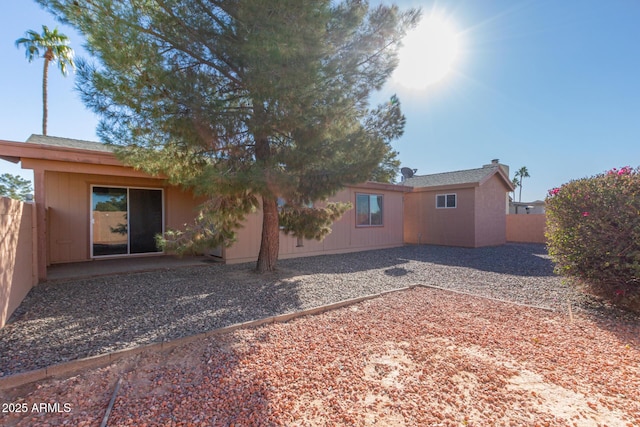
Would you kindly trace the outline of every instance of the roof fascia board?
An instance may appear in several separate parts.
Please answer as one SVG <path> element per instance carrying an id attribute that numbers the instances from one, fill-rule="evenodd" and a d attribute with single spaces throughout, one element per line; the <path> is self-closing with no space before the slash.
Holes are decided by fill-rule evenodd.
<path id="1" fill-rule="evenodd" d="M 0 155 L 0 159 L 2 159 L 12 163 L 16 163 L 16 164 L 20 162 L 20 158 L 18 157 L 10 156 Z"/>
<path id="2" fill-rule="evenodd" d="M 24 143 L 5 141 L 0 141 L 0 150 L 3 156 L 6 155 L 13 157 L 50 160 L 64 161 L 78 163 L 103 164 L 107 165 L 122 166 L 122 162 L 119 161 L 113 153 L 93 151 L 63 147 L 48 146 L 37 144 Z"/>
<path id="3" fill-rule="evenodd" d="M 497 167 L 493 173 L 488 174 L 480 180 L 479 185 L 481 185 L 488 181 L 490 179 L 495 175 L 499 175 L 503 182 L 509 189 L 509 191 L 513 191 L 515 188 L 512 183 L 508 178 L 501 167 Z"/>
<path id="4" fill-rule="evenodd" d="M 402 185 L 376 182 L 372 181 L 366 181 L 366 182 L 359 184 L 352 185 L 348 185 L 349 187 L 356 188 L 376 189 L 381 190 L 401 192 L 410 192 L 412 189 L 412 187 Z"/>
<path id="5" fill-rule="evenodd" d="M 468 183 L 454 184 L 433 186 L 423 187 L 413 187 L 413 192 L 424 192 L 443 191 L 465 189 L 469 189 L 477 187 L 481 184 L 477 182 L 471 182 L 473 183 Z"/>
<path id="6" fill-rule="evenodd" d="M 21 160 L 23 169 L 43 170 L 48 171 L 57 172 L 76 173 L 98 175 L 115 176 L 121 176 L 165 180 L 166 176 L 152 176 L 144 172 L 119 164 L 115 165 L 105 164 L 96 164 L 60 161 L 54 161 L 43 159 L 26 158 Z"/>

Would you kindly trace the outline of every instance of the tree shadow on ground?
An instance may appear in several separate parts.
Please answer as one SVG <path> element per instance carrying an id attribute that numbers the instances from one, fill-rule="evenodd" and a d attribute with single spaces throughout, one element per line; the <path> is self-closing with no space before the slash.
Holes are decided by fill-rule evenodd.
<path id="1" fill-rule="evenodd" d="M 579 304 L 579 308 L 589 321 L 593 323 L 599 328 L 610 332 L 626 345 L 632 346 L 636 349 L 640 349 L 640 314 L 635 313 L 615 306 L 610 303 L 592 295 L 586 294 Z"/>
<path id="2" fill-rule="evenodd" d="M 280 418 L 271 407 L 269 385 L 262 377 L 259 367 L 250 366 L 247 361 L 255 350 L 256 343 L 253 334 L 243 335 L 242 331 L 208 338 L 200 342 L 192 343 L 149 357 L 158 361 L 151 366 L 144 360 L 144 368 L 131 373 L 138 377 L 128 381 L 129 387 L 125 389 L 113 410 L 112 419 L 122 422 L 127 419 L 129 413 L 138 413 L 142 417 L 137 421 L 157 423 L 161 425 L 172 424 L 176 419 L 210 425 L 281 425 Z M 203 401 L 209 409 L 204 413 L 192 409 L 204 407 Z"/>
<path id="3" fill-rule="evenodd" d="M 332 255 L 324 255 L 313 257 L 282 260 L 278 264 L 284 269 L 292 269 L 301 274 L 316 274 L 320 272 L 326 273 L 328 269 L 335 273 L 349 273 L 376 269 L 388 269 L 392 272 L 400 268 L 406 268 L 411 261 L 447 266 L 467 268 L 496 273 L 523 276 L 555 276 L 553 271 L 554 267 L 544 244 L 510 244 L 490 247 L 474 248 L 453 247 L 430 245 L 408 245 L 401 247 Z"/>
<path id="4" fill-rule="evenodd" d="M 476 248 L 468 248 L 427 245 L 419 245 L 411 246 L 404 256 L 408 259 L 416 261 L 455 267 L 461 267 L 496 273 L 523 276 L 555 276 L 553 263 L 547 253 L 545 245 L 539 244 L 506 244 L 506 245 Z"/>
<path id="5" fill-rule="evenodd" d="M 103 368 L 85 370 L 69 379 L 32 383 L 8 390 L 0 390 L 0 399 L 7 401 L 49 401 L 53 395 L 58 401 L 71 402 L 71 411 L 12 414 L 0 414 L 0 425 L 15 425 L 19 422 L 43 425 L 60 425 L 75 424 L 79 419 L 92 425 L 99 425 L 105 414 L 105 408 L 113 390 L 120 384 L 108 421 L 108 425 L 129 425 L 134 424 L 173 425 L 178 420 L 199 425 L 284 425 L 278 413 L 274 410 L 268 383 L 264 380 L 261 368 L 252 366 L 247 360 L 255 347 L 255 338 L 232 332 L 181 345 L 168 350 L 145 351 L 119 360 Z"/>
<path id="6" fill-rule="evenodd" d="M 292 280 L 281 280 L 276 276 L 267 277 L 217 264 L 212 267 L 129 274 L 43 285 L 34 288 L 4 328 L 0 330 L 0 344 L 3 348 L 0 358 L 0 376 L 43 367 L 53 364 L 123 349 L 197 334 L 234 324 L 302 310 L 297 290 L 299 282 Z M 224 274 L 235 269 L 235 274 Z"/>
<path id="7" fill-rule="evenodd" d="M 500 247 L 472 249 L 422 245 L 352 253 L 281 260 L 277 272 L 260 275 L 253 271 L 254 264 L 227 265 L 215 264 L 205 266 L 125 274 L 41 285 L 34 288 L 0 333 L 0 344 L 5 350 L 0 355 L 0 377 L 70 360 L 200 333 L 233 324 L 297 311 L 342 300 L 419 283 L 435 283 L 441 280 L 457 282 L 461 280 L 463 272 L 472 271 L 474 284 L 487 290 L 496 281 L 495 277 L 475 276 L 474 270 L 535 277 L 553 276 L 553 268 L 543 245 L 507 245 Z"/>

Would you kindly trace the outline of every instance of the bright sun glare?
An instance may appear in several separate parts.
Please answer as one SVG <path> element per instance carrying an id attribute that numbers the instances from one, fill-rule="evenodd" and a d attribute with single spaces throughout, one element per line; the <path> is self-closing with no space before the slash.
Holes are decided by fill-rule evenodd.
<path id="1" fill-rule="evenodd" d="M 403 45 L 399 52 L 399 63 L 393 75 L 393 80 L 408 88 L 422 90 L 444 79 L 451 71 L 460 51 L 460 36 L 447 18 L 435 13 L 424 17 L 413 31 L 409 32 L 403 41 Z"/>

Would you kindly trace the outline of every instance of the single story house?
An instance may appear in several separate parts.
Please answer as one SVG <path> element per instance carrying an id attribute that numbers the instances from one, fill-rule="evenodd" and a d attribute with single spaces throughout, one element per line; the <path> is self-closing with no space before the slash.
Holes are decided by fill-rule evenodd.
<path id="1" fill-rule="evenodd" d="M 508 193 L 513 190 L 513 185 L 508 177 L 508 166 L 500 164 L 496 158 L 491 164 L 485 165 L 481 168 L 419 176 L 415 175 L 408 177 L 403 181 L 403 185 L 413 187 L 412 191 L 405 194 L 404 219 L 404 243 L 474 247 L 502 245 L 506 243 L 506 217 L 508 210 Z"/>
<path id="2" fill-rule="evenodd" d="M 161 254 L 155 246 L 154 236 L 168 229 L 178 229 L 194 219 L 200 202 L 191 192 L 168 184 L 164 177 L 153 177 L 125 166 L 116 158 L 109 146 L 99 143 L 47 136 L 32 135 L 26 142 L 0 141 L 0 158 L 21 163 L 22 168 L 34 170 L 38 281 L 46 280 L 47 266 L 54 264 L 100 260 L 106 258 Z M 407 186 L 367 182 L 359 185 L 348 186 L 329 200 L 351 202 L 355 207 L 334 224 L 332 233 L 322 241 L 302 241 L 280 233 L 280 258 L 348 252 L 369 249 L 387 248 L 403 245 L 403 194 L 411 189 Z M 214 253 L 227 263 L 257 261 L 262 226 L 259 212 L 249 216 L 244 227 L 238 230 L 237 241 L 229 248 L 221 248 Z"/>

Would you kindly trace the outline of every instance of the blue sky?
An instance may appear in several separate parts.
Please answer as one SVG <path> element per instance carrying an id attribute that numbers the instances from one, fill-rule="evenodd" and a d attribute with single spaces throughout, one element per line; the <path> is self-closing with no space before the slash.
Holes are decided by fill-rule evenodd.
<path id="1" fill-rule="evenodd" d="M 401 6 L 421 6 L 426 14 L 435 9 L 446 15 L 460 33 L 462 52 L 453 72 L 442 81 L 424 90 L 409 89 L 391 82 L 376 97 L 377 102 L 397 93 L 407 118 L 404 136 L 393 144 L 404 166 L 418 169 L 418 175 L 479 167 L 495 158 L 515 169 L 526 165 L 531 176 L 523 182 L 522 201 L 545 198 L 547 190 L 570 180 L 596 174 L 615 167 L 640 165 L 640 13 L 640 0 L 529 0 L 453 0 L 449 1 L 395 1 Z M 0 18 L 0 51 L 4 63 L 0 70 L 0 140 L 25 141 L 31 133 L 41 133 L 41 93 L 42 59 L 30 64 L 13 44 L 28 29 L 40 30 L 43 23 L 55 27 L 70 37 L 78 55 L 83 57 L 82 38 L 73 29 L 59 25 L 33 1 L 7 2 Z M 97 141 L 95 131 L 98 118 L 85 108 L 74 88 L 74 76 L 65 78 L 52 67 L 49 82 L 49 135 Z M 30 174 L 7 162 L 0 161 L 0 172 Z"/>

